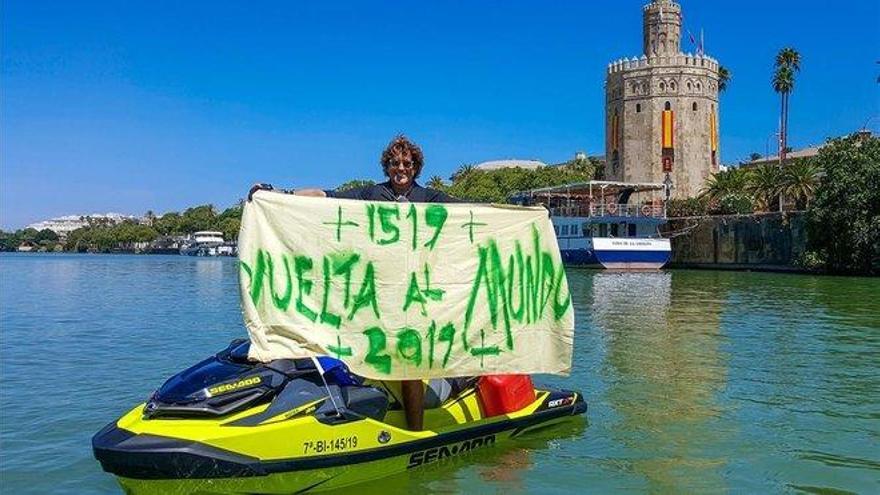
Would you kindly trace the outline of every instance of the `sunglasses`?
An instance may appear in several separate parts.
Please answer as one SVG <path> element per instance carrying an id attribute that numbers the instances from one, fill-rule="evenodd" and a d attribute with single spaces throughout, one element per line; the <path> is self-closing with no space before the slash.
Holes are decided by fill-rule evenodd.
<path id="1" fill-rule="evenodd" d="M 389 164 L 389 168 L 412 169 L 416 166 L 413 161 L 393 161 Z"/>

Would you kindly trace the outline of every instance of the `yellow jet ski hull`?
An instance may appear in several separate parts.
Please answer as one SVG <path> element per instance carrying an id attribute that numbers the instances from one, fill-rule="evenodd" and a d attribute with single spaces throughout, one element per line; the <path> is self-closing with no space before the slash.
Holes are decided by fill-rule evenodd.
<path id="1" fill-rule="evenodd" d="M 258 406 L 232 415 L 214 418 L 147 418 L 143 403 L 97 433 L 92 441 L 95 455 L 105 470 L 114 474 L 127 493 L 162 493 L 285 494 L 335 489 L 391 475 L 480 449 L 492 448 L 527 431 L 569 419 L 586 411 L 587 406 L 579 393 L 559 390 L 536 390 L 536 400 L 522 409 L 506 415 L 483 418 L 475 389 L 469 389 L 437 408 L 425 410 L 425 431 L 406 430 L 403 411 L 389 410 L 382 421 L 367 417 L 329 422 L 312 415 L 318 403 L 309 404 L 273 417 L 265 417 L 268 405 Z"/>

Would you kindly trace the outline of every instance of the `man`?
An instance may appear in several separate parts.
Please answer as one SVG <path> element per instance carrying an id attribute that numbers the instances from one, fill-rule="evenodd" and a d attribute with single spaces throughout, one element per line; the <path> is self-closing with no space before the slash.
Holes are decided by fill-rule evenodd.
<path id="1" fill-rule="evenodd" d="M 430 202 L 434 203 L 457 202 L 454 198 L 441 191 L 422 187 L 416 181 L 422 170 L 423 164 L 423 154 L 418 146 L 403 135 L 398 135 L 389 144 L 383 152 L 380 160 L 384 173 L 389 180 L 384 183 L 356 188 L 342 192 L 307 189 L 286 192 L 304 196 L 329 197 L 375 201 L 418 202 Z M 419 431 L 423 429 L 425 388 L 422 380 L 407 380 L 401 382 L 401 392 L 403 405 L 409 430 Z M 256 190 L 272 190 L 272 186 L 265 184 L 255 184 L 249 192 L 249 200 Z"/>

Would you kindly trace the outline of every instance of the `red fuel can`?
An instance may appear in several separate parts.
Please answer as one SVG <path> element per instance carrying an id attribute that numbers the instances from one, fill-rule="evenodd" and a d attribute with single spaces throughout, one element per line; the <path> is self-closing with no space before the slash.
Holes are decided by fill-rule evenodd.
<path id="1" fill-rule="evenodd" d="M 505 374 L 507 375 L 491 375 L 483 376 L 477 381 L 478 394 L 485 418 L 511 413 L 520 410 L 535 401 L 536 396 L 532 381 L 529 375 Z"/>

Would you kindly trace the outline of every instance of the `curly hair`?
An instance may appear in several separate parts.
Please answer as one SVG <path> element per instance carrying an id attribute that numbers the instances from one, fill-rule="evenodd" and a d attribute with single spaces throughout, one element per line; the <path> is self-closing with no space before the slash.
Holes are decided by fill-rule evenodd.
<path id="1" fill-rule="evenodd" d="M 388 171 L 395 159 L 402 156 L 411 159 L 415 170 L 414 177 L 416 178 L 420 175 L 423 166 L 424 158 L 420 147 L 411 141 L 405 135 L 401 134 L 392 139 L 381 155 L 380 163 L 386 176 L 389 176 Z"/>

